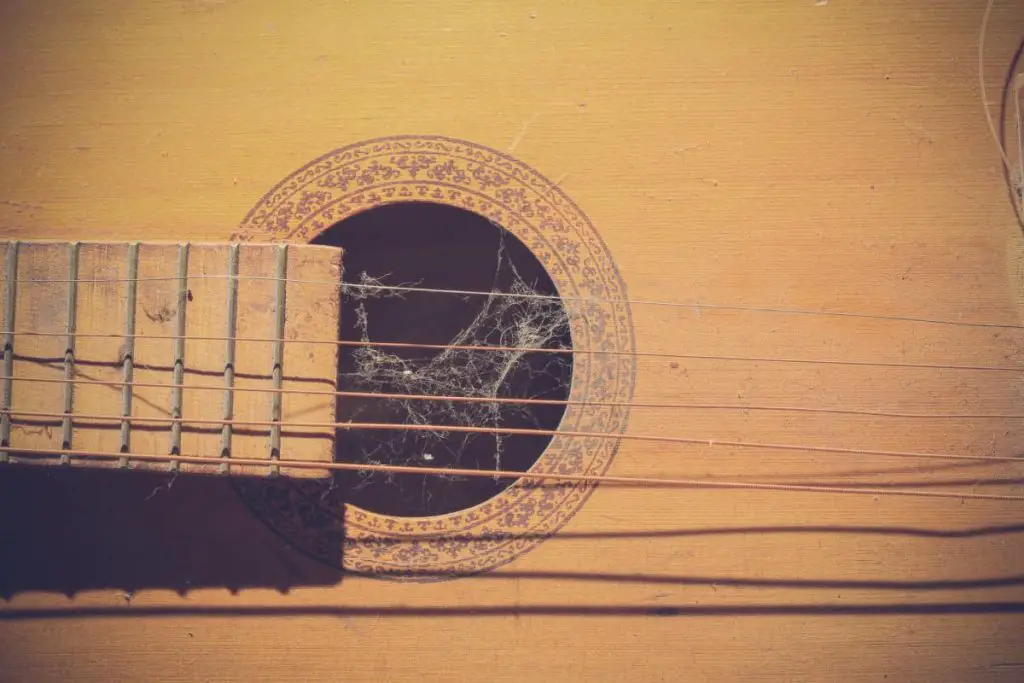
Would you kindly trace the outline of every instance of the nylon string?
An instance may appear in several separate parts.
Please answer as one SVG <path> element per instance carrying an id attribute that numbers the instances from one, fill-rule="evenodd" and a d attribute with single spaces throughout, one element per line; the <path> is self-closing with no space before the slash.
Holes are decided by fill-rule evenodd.
<path id="1" fill-rule="evenodd" d="M 647 299 L 615 299 L 609 298 L 551 295 L 528 293 L 417 287 L 412 286 L 348 283 L 331 280 L 312 280 L 266 276 L 218 274 L 189 274 L 188 280 L 284 281 L 290 284 L 312 285 L 330 287 L 342 290 L 436 294 L 541 300 L 565 302 L 712 310 L 810 316 L 841 317 L 950 326 L 1003 329 L 1024 329 L 1024 324 L 1016 323 L 955 320 L 917 316 L 901 316 L 860 312 L 819 310 L 779 307 L 765 307 L 695 301 L 688 302 Z M 45 283 L 56 284 L 104 284 L 179 281 L 177 276 L 148 276 L 134 278 L 14 279 L 13 282 L 35 284 Z"/>
<path id="2" fill-rule="evenodd" d="M 571 474 L 449 468 L 309 461 L 303 460 L 275 461 L 277 466 L 304 469 L 451 476 L 522 479 L 536 481 L 615 484 L 624 485 L 753 490 L 857 495 L 1024 502 L 1024 496 L 995 494 L 958 493 L 895 488 L 859 488 L 790 484 L 772 484 L 748 482 L 648 477 L 634 477 L 603 475 L 575 475 Z M 270 463 L 265 459 L 231 458 L 218 459 L 205 456 L 146 454 L 131 453 L 130 459 L 153 462 L 173 462 L 206 465 L 216 465 L 225 462 L 237 466 L 267 467 Z M 0 445 L 0 452 L 45 456 L 66 455 L 75 459 L 118 459 L 125 456 L 120 452 L 75 450 L 70 452 L 58 449 L 19 449 Z"/>
<path id="3" fill-rule="evenodd" d="M 599 438 L 666 443 L 926 459 L 1022 462 L 1014 457 L 873 450 L 637 434 L 446 425 L 341 422 L 318 423 L 224 420 L 199 420 L 72 414 L 73 419 L 117 422 L 142 422 L 189 425 L 236 425 L 320 428 L 515 434 Z M 867 319 L 977 328 L 1024 329 L 1024 325 L 849 312 L 635 299 L 571 297 L 522 293 L 411 287 L 239 275 L 190 275 L 188 279 L 264 280 L 319 285 L 361 291 L 444 294 L 682 308 Z M 606 482 L 797 491 L 1024 501 L 1024 496 L 904 490 L 890 488 L 872 489 L 703 480 L 577 475 L 534 475 L 524 472 L 301 461 L 279 461 L 289 467 L 461 476 L 511 477 L 586 482 Z M 338 346 L 567 354 L 593 354 L 647 358 L 665 358 L 834 365 L 1009 372 L 1023 372 L 1023 367 L 732 356 L 560 348 L 426 344 L 395 342 L 295 339 L 286 342 L 301 344 L 332 344 Z M 1024 415 L 931 414 L 786 406 L 757 406 L 710 404 L 574 401 L 338 391 L 328 392 L 277 389 L 278 392 L 402 400 L 420 400 L 648 408 L 756 410 L 914 418 L 1018 418 Z M 57 454 L 74 458 L 122 458 L 127 454 L 73 450 L 17 449 L 0 445 L 0 452 L 35 454 Z M 173 335 L 128 335 L 138 339 L 256 342 L 280 342 L 277 338 Z M 144 277 L 140 278 L 19 280 L 34 283 L 110 283 L 178 281 L 179 277 Z M 218 465 L 217 459 L 204 456 L 129 454 L 131 459 Z M 224 387 L 130 382 L 134 386 L 142 386 L 225 391 Z M 10 410 L 5 414 L 50 418 L 70 417 L 65 413 L 27 412 Z M 66 337 L 68 333 L 18 330 L 13 335 Z M 229 458 L 231 465 L 267 465 L 269 460 Z M 124 387 L 126 383 L 74 379 L 69 382 Z M 91 333 L 74 335 L 83 338 L 121 338 L 126 335 Z M 48 381 L 67 384 L 70 380 L 10 378 L 19 381 Z M 230 390 L 271 392 L 275 389 L 234 388 Z"/>

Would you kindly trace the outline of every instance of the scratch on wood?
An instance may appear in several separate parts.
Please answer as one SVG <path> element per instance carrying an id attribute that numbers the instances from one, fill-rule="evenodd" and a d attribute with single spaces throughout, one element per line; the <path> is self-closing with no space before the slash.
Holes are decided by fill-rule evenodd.
<path id="1" fill-rule="evenodd" d="M 673 152 L 681 156 L 685 156 L 687 152 L 703 148 L 704 147 L 710 147 L 710 140 L 706 140 L 703 142 L 698 144 L 690 145 L 684 145 L 680 147 L 673 149 Z"/>
<path id="2" fill-rule="evenodd" d="M 524 138 L 528 130 L 539 115 L 535 114 L 524 122 L 521 128 L 509 146 L 508 151 L 510 153 L 514 152 Z"/>
<path id="3" fill-rule="evenodd" d="M 143 309 L 145 314 L 151 321 L 159 323 L 165 323 L 172 319 L 176 315 L 177 311 L 176 309 L 172 310 L 164 303 L 162 306 L 154 311 L 148 308 Z"/>
<path id="4" fill-rule="evenodd" d="M 48 438 L 52 438 L 52 428 L 48 425 L 34 428 L 23 425 L 13 425 L 12 428 L 21 432 L 26 435 L 44 435 Z"/>
<path id="5" fill-rule="evenodd" d="M 43 206 L 39 205 L 25 203 L 8 200 L 0 199 L 0 205 L 4 205 L 24 209 L 35 209 L 39 210 L 44 208 Z"/>
<path id="6" fill-rule="evenodd" d="M 185 11 L 202 12 L 210 12 L 220 7 L 223 7 L 231 3 L 234 0 L 184 0 L 182 3 L 182 9 Z"/>

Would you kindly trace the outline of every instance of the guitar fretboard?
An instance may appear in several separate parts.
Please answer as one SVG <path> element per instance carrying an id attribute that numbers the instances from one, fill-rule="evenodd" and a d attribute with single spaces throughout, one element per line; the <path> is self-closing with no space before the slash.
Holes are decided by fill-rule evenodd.
<path id="1" fill-rule="evenodd" d="M 259 475 L 325 476 L 325 470 L 287 468 L 288 460 L 332 461 L 335 431 L 328 427 L 288 428 L 289 419 L 328 424 L 334 421 L 337 360 L 339 288 L 322 284 L 340 281 L 341 252 L 332 248 L 294 244 L 17 242 L 0 242 L 2 289 L 0 324 L 4 340 L 0 396 L 0 462 Z M 202 456 L 211 462 L 162 462 L 133 459 L 132 454 Z M 233 464 L 232 459 L 266 459 L 267 467 Z M 82 458 L 75 453 L 116 453 L 118 457 Z M 52 451 L 47 456 L 16 451 Z"/>

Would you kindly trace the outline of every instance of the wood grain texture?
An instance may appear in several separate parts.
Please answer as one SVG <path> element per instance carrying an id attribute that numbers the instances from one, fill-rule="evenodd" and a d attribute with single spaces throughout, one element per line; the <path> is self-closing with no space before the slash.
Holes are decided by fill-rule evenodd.
<path id="1" fill-rule="evenodd" d="M 77 243 L 77 285 L 74 325 L 72 431 L 63 432 L 63 418 L 51 416 L 65 412 L 65 373 L 71 280 L 69 242 L 0 242 L 0 252 L 17 249 L 17 271 L 0 275 L 3 290 L 15 279 L 11 447 L 29 449 L 66 449 L 125 454 L 125 459 L 72 459 L 72 466 L 216 474 L 223 471 L 222 427 L 197 422 L 222 419 L 226 366 L 230 244 L 140 243 Z M 267 476 L 271 468 L 270 427 L 262 423 L 272 420 L 272 381 L 277 309 L 285 308 L 284 345 L 281 417 L 285 421 L 333 424 L 335 397 L 321 394 L 335 391 L 337 347 L 333 345 L 338 329 L 338 287 L 288 282 L 285 301 L 278 301 L 274 267 L 281 247 L 267 244 L 238 245 L 237 327 L 233 368 L 233 410 L 229 419 L 242 421 L 233 427 L 228 456 L 268 461 L 267 467 L 234 465 L 230 471 L 245 476 Z M 329 462 L 334 458 L 334 431 L 331 427 L 283 428 L 278 459 Z M 296 245 L 284 252 L 285 262 L 309 281 L 338 282 L 341 251 L 323 246 Z M 211 458 L 212 464 L 173 464 L 131 459 L 131 454 L 157 455 L 170 453 Z M 11 456 L 15 464 L 60 464 L 62 457 Z M 287 476 L 325 477 L 325 470 L 285 468 Z M 123 413 L 124 388 L 110 383 L 130 382 L 129 413 Z M 181 384 L 180 410 L 175 410 L 174 384 Z M 137 420 L 126 427 L 115 419 L 126 414 Z M 177 435 L 168 419 L 184 419 Z M 188 338 L 178 349 L 179 319 L 181 332 Z M 125 374 L 126 357 L 131 359 L 130 377 Z M 180 379 L 174 372 L 180 361 Z"/>
<path id="2" fill-rule="evenodd" d="M 6 238 L 225 239 L 264 193 L 294 169 L 337 147 L 378 136 L 413 133 L 450 135 L 509 152 L 557 182 L 594 222 L 634 297 L 1021 323 L 1024 247 L 981 105 L 986 100 L 997 117 L 1005 73 L 1022 39 L 1024 7 L 998 1 L 986 40 L 985 91 L 979 93 L 976 49 L 984 2 L 955 1 L 595 3 L 503 2 L 160 1 L 89 3 L 4 2 L 0 11 L 0 228 Z M 129 596 L 100 572 L 96 584 L 68 599 L 40 582 L 2 605 L 0 635 L 3 680 L 493 680 L 880 681 L 1019 681 L 1024 673 L 1024 511 L 1014 503 L 601 487 L 561 533 L 497 572 L 445 583 L 411 584 L 328 576 L 275 535 L 253 526 L 251 544 L 267 551 L 265 570 L 292 588 L 283 595 L 271 579 L 233 595 L 225 583 L 201 580 L 202 558 L 154 546 L 149 561 L 191 572 L 187 595 L 161 585 Z M 1021 413 L 1023 384 L 1016 373 L 822 366 L 761 362 L 649 361 L 638 364 L 636 400 L 777 403 L 934 412 Z M 756 356 L 1019 366 L 1021 332 L 695 308 L 681 311 L 634 308 L 638 350 Z M 1019 418 L 931 420 L 638 409 L 631 417 L 630 432 L 970 454 L 1017 455 L 1024 435 Z M 610 473 L 1019 492 L 1023 468 L 623 443 Z M 177 550 L 190 529 L 207 534 L 206 553 L 228 543 L 224 519 L 244 516 L 224 497 L 215 517 L 197 519 L 198 484 L 180 482 L 146 502 L 147 489 L 113 507 L 53 501 L 48 508 L 80 517 L 75 533 L 128 516 L 176 515 L 182 526 L 159 526 L 158 542 Z M 73 540 L 56 521 L 35 542 L 61 558 Z M 44 551 L 28 549 L 3 570 L 13 575 Z"/>

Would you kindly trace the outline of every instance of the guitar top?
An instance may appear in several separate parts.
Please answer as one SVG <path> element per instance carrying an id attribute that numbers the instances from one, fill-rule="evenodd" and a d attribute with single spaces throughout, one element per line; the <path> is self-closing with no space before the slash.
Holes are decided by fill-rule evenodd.
<path id="1" fill-rule="evenodd" d="M 427 680 L 1018 681 L 1024 677 L 1024 462 L 1024 214 L 1021 210 L 1024 6 L 997 2 L 600 3 L 584 7 L 545 3 L 147 1 L 0 5 L 0 339 L 0 562 L 2 680 Z"/>

